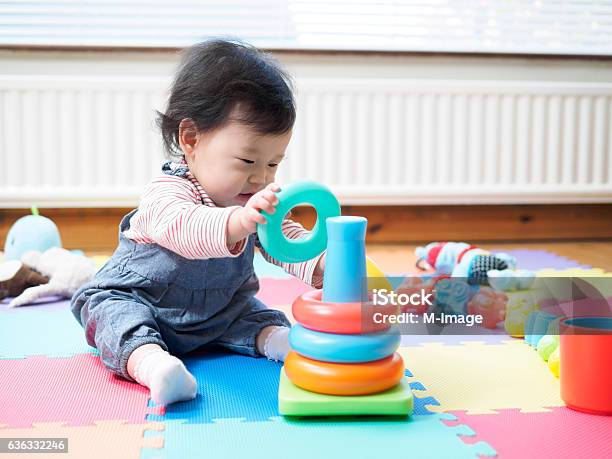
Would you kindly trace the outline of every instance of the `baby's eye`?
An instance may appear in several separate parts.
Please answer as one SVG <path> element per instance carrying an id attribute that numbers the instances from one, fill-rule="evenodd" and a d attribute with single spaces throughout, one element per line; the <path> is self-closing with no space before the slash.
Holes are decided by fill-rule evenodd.
<path id="1" fill-rule="evenodd" d="M 242 158 L 237 158 L 239 159 L 245 163 L 248 164 L 254 164 L 255 161 Z"/>
<path id="2" fill-rule="evenodd" d="M 272 163 L 268 165 L 269 167 L 274 168 L 278 166 L 278 164 L 276 163 Z"/>

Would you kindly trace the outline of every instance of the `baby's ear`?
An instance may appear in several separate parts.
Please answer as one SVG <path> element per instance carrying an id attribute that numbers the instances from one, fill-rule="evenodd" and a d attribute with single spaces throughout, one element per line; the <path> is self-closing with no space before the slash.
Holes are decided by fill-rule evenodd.
<path id="1" fill-rule="evenodd" d="M 197 127 L 195 123 L 192 119 L 186 118 L 180 121 L 178 136 L 179 144 L 181 148 L 185 154 L 191 154 L 197 143 L 198 139 L 198 132 Z"/>

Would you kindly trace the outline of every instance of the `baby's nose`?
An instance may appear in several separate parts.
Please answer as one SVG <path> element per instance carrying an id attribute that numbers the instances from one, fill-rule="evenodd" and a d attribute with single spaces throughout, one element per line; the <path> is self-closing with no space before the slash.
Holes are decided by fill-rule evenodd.
<path id="1" fill-rule="evenodd" d="M 265 174 L 254 174 L 249 177 L 249 183 L 253 185 L 257 185 L 261 186 L 265 185 L 266 181 Z"/>
<path id="2" fill-rule="evenodd" d="M 249 183 L 256 185 L 258 185 L 263 186 L 267 184 L 267 172 L 265 168 L 261 168 L 260 170 L 258 167 L 258 170 L 252 173 L 249 178 Z"/>

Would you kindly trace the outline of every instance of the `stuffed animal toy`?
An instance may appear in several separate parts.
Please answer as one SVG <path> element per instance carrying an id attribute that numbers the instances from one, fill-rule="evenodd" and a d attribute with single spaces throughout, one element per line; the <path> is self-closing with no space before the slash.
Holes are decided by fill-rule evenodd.
<path id="1" fill-rule="evenodd" d="M 516 270 L 516 259 L 507 253 L 491 253 L 476 246 L 460 242 L 433 242 L 423 247 L 416 248 L 417 266 L 421 270 L 434 269 L 438 274 L 466 278 L 471 284 L 490 285 L 496 289 L 505 291 L 516 289 L 529 288 L 533 281 L 533 272 L 522 270 Z"/>
<path id="2" fill-rule="evenodd" d="M 42 275 L 18 260 L 9 260 L 0 264 L 0 301 L 7 297 L 15 297 L 19 295 L 26 289 L 30 287 L 46 283 L 49 281 L 48 277 Z"/>
<path id="3" fill-rule="evenodd" d="M 5 243 L 4 252 L 4 260 L 20 260 L 23 254 L 29 251 L 45 251 L 52 247 L 61 247 L 61 240 L 59 231 L 55 223 L 48 218 L 39 215 L 39 210 L 35 207 L 31 207 L 32 215 L 25 216 L 17 220 L 9 230 Z"/>
<path id="4" fill-rule="evenodd" d="M 76 254 L 62 248 L 54 247 L 43 252 L 31 251 L 24 253 L 21 259 L 23 263 L 50 279 L 47 283 L 27 288 L 9 303 L 9 307 L 16 307 L 32 303 L 42 297 L 55 295 L 70 298 L 81 285 L 93 278 L 96 271 L 95 263 L 83 255 Z"/>

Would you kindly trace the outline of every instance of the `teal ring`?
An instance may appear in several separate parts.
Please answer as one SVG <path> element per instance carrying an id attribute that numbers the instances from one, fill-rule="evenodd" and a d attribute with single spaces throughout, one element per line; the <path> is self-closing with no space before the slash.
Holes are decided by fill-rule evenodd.
<path id="1" fill-rule="evenodd" d="M 258 224 L 257 232 L 260 243 L 266 252 L 272 257 L 282 262 L 296 263 L 314 258 L 325 250 L 327 245 L 327 231 L 325 222 L 327 218 L 339 216 L 341 212 L 340 205 L 337 199 L 329 189 L 323 185 L 315 182 L 304 181 L 291 184 L 284 187 L 276 194 L 279 200 L 275 213 L 271 215 L 262 210 L 261 214 L 268 220 L 266 224 Z M 317 214 L 317 220 L 309 236 L 303 238 L 291 240 L 287 239 L 282 231 L 282 223 L 285 216 L 291 209 L 302 204 L 312 205 Z"/>

